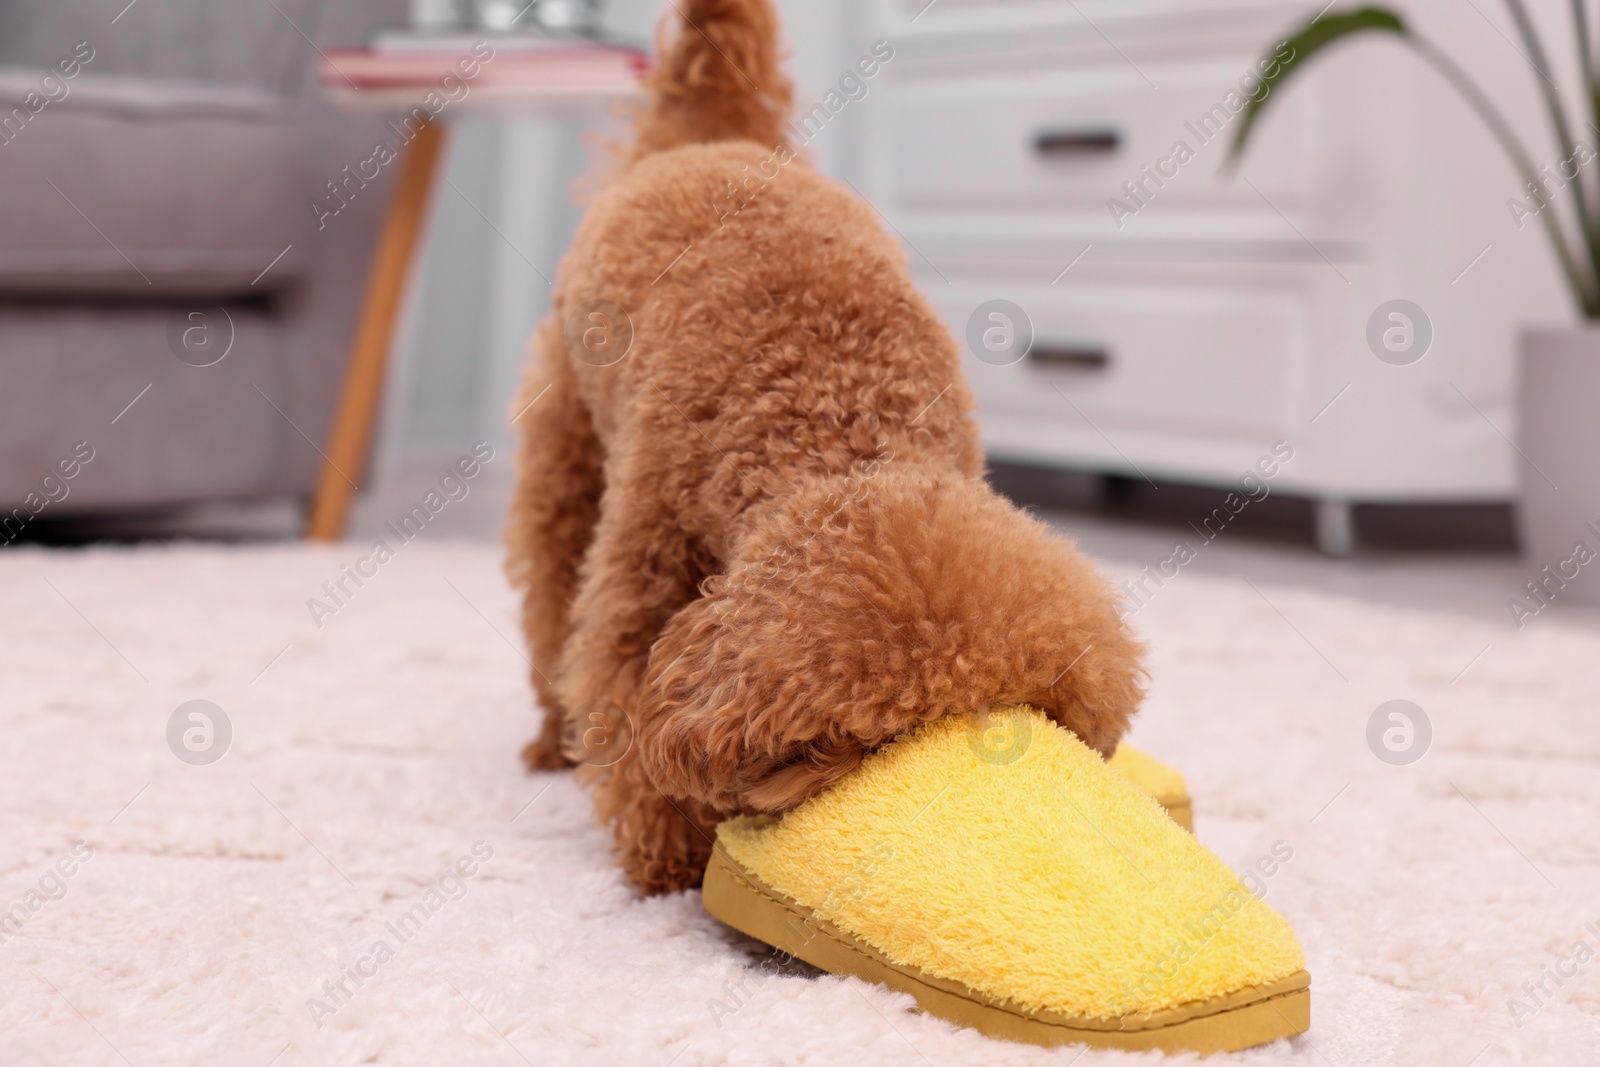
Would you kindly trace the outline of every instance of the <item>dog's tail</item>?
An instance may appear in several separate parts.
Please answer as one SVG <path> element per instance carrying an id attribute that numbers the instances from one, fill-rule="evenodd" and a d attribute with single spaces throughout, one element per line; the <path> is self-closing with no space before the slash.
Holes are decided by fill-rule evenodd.
<path id="1" fill-rule="evenodd" d="M 789 114 L 792 86 L 780 68 L 778 19 L 770 0 L 678 0 L 671 6 L 681 18 L 665 21 L 658 36 L 657 64 L 645 81 L 648 99 L 637 118 L 632 160 L 680 145 L 731 140 L 751 140 L 774 148 L 785 141 L 782 127 Z"/>

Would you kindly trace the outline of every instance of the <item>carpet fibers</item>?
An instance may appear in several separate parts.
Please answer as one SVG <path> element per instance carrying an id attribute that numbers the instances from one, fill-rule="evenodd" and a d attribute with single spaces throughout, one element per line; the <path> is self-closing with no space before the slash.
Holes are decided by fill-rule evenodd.
<path id="1" fill-rule="evenodd" d="M 566 774 L 526 775 L 515 755 L 536 726 L 510 595 L 491 546 L 416 543 L 334 599 L 322 588 L 365 554 L 358 545 L 7 551 L 0 559 L 0 628 L 0 1064 L 21 1065 L 588 1064 L 677 1067 L 717 1064 L 1082 1064 L 1154 1062 L 1161 1057 L 1012 1047 L 910 1012 L 908 998 L 778 961 L 705 915 L 697 893 L 640 901 L 621 883 L 583 793 Z M 1600 636 L 1567 620 L 1538 618 L 1524 630 L 1340 599 L 1314 591 L 1187 574 L 1161 588 L 1132 621 L 1152 645 L 1153 692 L 1132 739 L 1188 774 L 1200 838 L 1260 887 L 1299 932 L 1314 980 L 1310 1034 L 1215 1062 L 1336 1066 L 1594 1064 L 1600 1039 Z M 1398 698 L 1423 708 L 1433 736 L 1421 761 L 1391 766 L 1368 746 L 1373 710 Z"/>

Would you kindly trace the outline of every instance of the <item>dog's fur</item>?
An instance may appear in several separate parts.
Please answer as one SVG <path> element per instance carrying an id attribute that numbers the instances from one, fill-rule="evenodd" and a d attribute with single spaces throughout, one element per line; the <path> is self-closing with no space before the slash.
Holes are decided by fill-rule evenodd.
<path id="1" fill-rule="evenodd" d="M 569 712 L 606 700 L 624 710 L 638 733 L 631 752 L 611 766 L 586 768 L 627 877 L 646 894 L 698 885 L 718 819 L 739 812 L 783 813 L 842 778 L 875 748 L 925 721 L 1012 701 L 1036 705 L 1101 752 L 1112 750 L 1141 699 L 1140 649 L 1120 625 L 1109 586 L 1082 556 L 989 490 L 956 343 L 911 279 L 904 254 L 870 207 L 792 157 L 781 131 L 791 92 L 777 65 L 776 19 L 767 0 L 696 0 L 678 5 L 688 24 L 667 39 L 624 171 L 593 203 L 562 266 L 553 312 L 536 335 L 537 360 L 517 405 L 524 433 L 519 481 L 508 528 L 510 578 L 524 595 L 523 619 L 546 722 L 523 756 L 533 770 L 566 765 L 561 736 Z M 599 299 L 628 310 L 635 335 L 627 357 L 603 368 L 573 357 L 566 339 L 568 319 Z M 740 183 L 749 204 L 729 215 L 728 183 Z"/>

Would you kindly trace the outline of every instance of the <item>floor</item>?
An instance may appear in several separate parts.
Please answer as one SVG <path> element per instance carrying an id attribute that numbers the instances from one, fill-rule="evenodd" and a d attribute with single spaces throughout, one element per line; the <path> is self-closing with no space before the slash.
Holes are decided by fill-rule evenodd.
<path id="1" fill-rule="evenodd" d="M 13 684 L 1 715 L 0 889 L 19 901 L 81 842 L 94 856 L 15 938 L 0 932 L 0 1063 L 323 1063 L 440 1061 L 614 1063 L 1057 1063 L 1061 1058 L 994 1043 L 910 1013 L 899 998 L 773 962 L 704 915 L 693 896 L 637 903 L 618 881 L 582 794 L 565 775 L 528 780 L 511 757 L 535 721 L 496 539 L 510 490 L 509 466 L 492 464 L 358 598 L 308 616 L 326 581 L 421 502 L 446 467 L 404 470 L 358 501 L 345 544 L 309 548 L 294 541 L 302 516 L 291 504 L 216 507 L 129 523 L 70 522 L 0 560 L 0 597 L 17 604 L 0 657 Z M 1600 776 L 1599 609 L 1560 600 L 1519 630 L 1507 606 L 1535 569 L 1517 555 L 1505 514 L 1482 510 L 1360 514 L 1361 546 L 1348 560 L 1318 553 L 1308 503 L 1271 497 L 1209 540 L 1201 527 L 1216 493 L 1177 486 L 1135 486 L 997 467 L 995 484 L 1088 552 L 1130 593 L 1124 610 L 1152 647 L 1152 693 L 1133 738 L 1189 775 L 1200 838 L 1239 871 L 1278 847 L 1295 852 L 1268 898 L 1299 930 L 1314 977 L 1314 1028 L 1306 1037 L 1231 1058 L 1249 1064 L 1585 1064 L 1600 1041 L 1600 978 L 1572 960 L 1600 946 Z M 430 868 L 469 858 L 477 841 L 494 854 L 413 948 L 358 996 L 321 992 L 441 875 Z M 214 769 L 183 766 L 147 737 L 181 701 L 203 695 L 232 711 L 237 753 Z M 1385 766 L 1369 730 L 1376 707 L 1397 698 L 1426 709 L 1434 754 L 1413 766 Z M 48 547 L 146 538 L 156 542 L 61 553 Z M 1090 1053 L 1081 1066 L 1133 1059 Z"/>
<path id="2" fill-rule="evenodd" d="M 727 1064 L 1123 1064 L 1155 1059 L 1005 1045 L 910 1012 L 905 998 L 800 968 L 773 969 L 761 948 L 709 919 L 693 893 L 638 902 L 620 879 L 583 792 L 567 773 L 527 776 L 514 755 L 538 721 L 495 545 L 444 536 L 441 527 L 404 546 L 352 595 L 333 602 L 323 586 L 367 550 L 365 543 L 151 544 L 69 551 L 17 546 L 0 555 L 0 672 L 0 911 L 22 918 L 0 928 L 0 1063 L 22 1065 L 543 1063 L 693 1067 Z M 1199 838 L 1239 872 L 1290 852 L 1265 884 L 1266 901 L 1294 924 L 1314 978 L 1310 1034 L 1215 1062 L 1305 1067 L 1591 1065 L 1600 1040 L 1600 831 L 1600 683 L 1593 626 L 1542 616 L 1520 633 L 1491 612 L 1439 610 L 1454 597 L 1491 606 L 1509 565 L 1492 559 L 1436 565 L 1422 578 L 1395 561 L 1330 563 L 1299 549 L 1216 541 L 1132 616 L 1151 649 L 1151 693 L 1133 740 L 1188 775 Z M 1130 580 L 1173 531 L 1070 515 L 1061 521 Z M 1371 734 L 1375 711 L 1395 698 L 1419 708 L 1418 762 L 1396 766 Z M 1395 602 L 1407 588 L 1434 599 L 1426 610 Z"/>

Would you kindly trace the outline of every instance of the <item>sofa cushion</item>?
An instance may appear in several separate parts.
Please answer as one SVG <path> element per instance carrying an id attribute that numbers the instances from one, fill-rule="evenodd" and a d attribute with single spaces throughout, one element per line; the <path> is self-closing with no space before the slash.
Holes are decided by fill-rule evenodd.
<path id="1" fill-rule="evenodd" d="M 170 345 L 174 324 L 189 320 L 186 308 L 120 304 L 58 306 L 18 303 L 0 305 L 0 445 L 0 515 L 10 516 L 77 441 L 86 441 L 96 455 L 80 477 L 70 484 L 70 497 L 52 503 L 42 517 L 130 505 L 146 506 L 207 499 L 260 496 L 284 491 L 286 460 L 301 441 L 295 425 L 320 438 L 322 427 L 296 406 L 282 319 L 260 304 L 230 305 L 212 320 L 219 342 L 226 338 L 225 358 L 203 367 L 176 358 Z"/>
<path id="2" fill-rule="evenodd" d="M 134 0 L 0 0 L 0 64 L 44 67 L 71 53 L 74 42 L 87 42 L 97 53 L 90 67 L 98 73 L 186 79 L 237 84 L 292 95 L 297 94 L 314 55 L 305 41 L 323 39 L 326 10 L 333 0 Z M 339 0 L 338 8 L 350 8 L 350 0 Z M 371 0 L 362 0 L 358 6 L 373 7 Z"/>
<path id="3" fill-rule="evenodd" d="M 306 269 L 313 217 L 307 205 L 317 190 L 307 167 L 302 134 L 292 123 L 288 105 L 279 97 L 243 86 L 94 74 L 88 68 L 65 80 L 45 69 L 0 68 L 0 170 L 8 195 L 0 199 L 0 295 L 223 297 L 269 292 L 293 283 Z"/>

